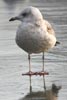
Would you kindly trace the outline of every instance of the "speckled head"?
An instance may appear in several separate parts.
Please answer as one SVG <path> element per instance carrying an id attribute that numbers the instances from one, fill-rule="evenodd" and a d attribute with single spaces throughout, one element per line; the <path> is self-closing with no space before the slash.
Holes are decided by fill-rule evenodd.
<path id="1" fill-rule="evenodd" d="M 30 6 L 30 7 L 25 8 L 19 15 L 10 19 L 9 21 L 19 20 L 23 22 L 28 22 L 31 21 L 29 22 L 41 20 L 43 19 L 43 17 L 39 9 L 35 7 Z"/>

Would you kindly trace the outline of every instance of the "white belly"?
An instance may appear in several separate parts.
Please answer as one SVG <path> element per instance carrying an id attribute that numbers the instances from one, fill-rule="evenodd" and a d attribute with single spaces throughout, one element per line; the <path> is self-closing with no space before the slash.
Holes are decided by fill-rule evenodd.
<path id="1" fill-rule="evenodd" d="M 26 29 L 21 31 L 19 31 L 20 29 L 17 31 L 16 40 L 16 44 L 17 42 L 18 46 L 24 50 L 29 53 L 37 53 L 44 52 L 45 50 L 45 52 L 49 49 L 53 47 L 54 47 L 54 46 L 56 42 L 56 38 L 53 36 L 52 35 L 48 36 L 46 33 L 39 29 L 34 28 L 34 31 L 32 26 L 30 31 L 29 26 L 27 30 L 27 26 Z"/>

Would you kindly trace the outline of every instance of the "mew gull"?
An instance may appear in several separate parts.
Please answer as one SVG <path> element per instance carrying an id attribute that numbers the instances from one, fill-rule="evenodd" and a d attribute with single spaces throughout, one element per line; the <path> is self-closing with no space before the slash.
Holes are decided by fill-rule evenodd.
<path id="1" fill-rule="evenodd" d="M 31 75 L 33 75 L 38 74 L 36 73 L 31 71 L 30 60 L 30 54 L 35 53 L 39 53 L 43 52 L 43 62 L 44 60 L 44 52 L 46 52 L 50 49 L 54 47 L 56 45 L 60 43 L 56 40 L 55 33 L 51 25 L 48 21 L 44 19 L 39 9 L 35 7 L 30 6 L 30 7 L 25 8 L 18 16 L 14 17 L 13 17 L 8 21 L 12 21 L 17 20 L 21 21 L 21 23 L 18 28 L 16 35 L 16 42 L 18 46 L 28 53 L 29 65 L 29 72 L 26 74 Z M 44 69 L 43 67 L 42 72 L 39 73 L 40 75 L 44 74 Z"/>

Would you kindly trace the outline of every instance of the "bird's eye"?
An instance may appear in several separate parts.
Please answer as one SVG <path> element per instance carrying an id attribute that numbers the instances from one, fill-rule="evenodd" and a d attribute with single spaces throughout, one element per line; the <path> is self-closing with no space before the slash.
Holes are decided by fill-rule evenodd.
<path id="1" fill-rule="evenodd" d="M 22 16 L 25 17 L 27 16 L 27 13 L 23 13 Z"/>

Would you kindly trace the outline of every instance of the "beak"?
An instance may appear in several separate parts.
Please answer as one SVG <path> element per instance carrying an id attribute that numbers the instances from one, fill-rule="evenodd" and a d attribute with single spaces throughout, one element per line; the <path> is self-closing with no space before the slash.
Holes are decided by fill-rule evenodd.
<path id="1" fill-rule="evenodd" d="M 12 17 L 12 18 L 8 20 L 11 21 L 19 20 L 19 17 Z"/>

